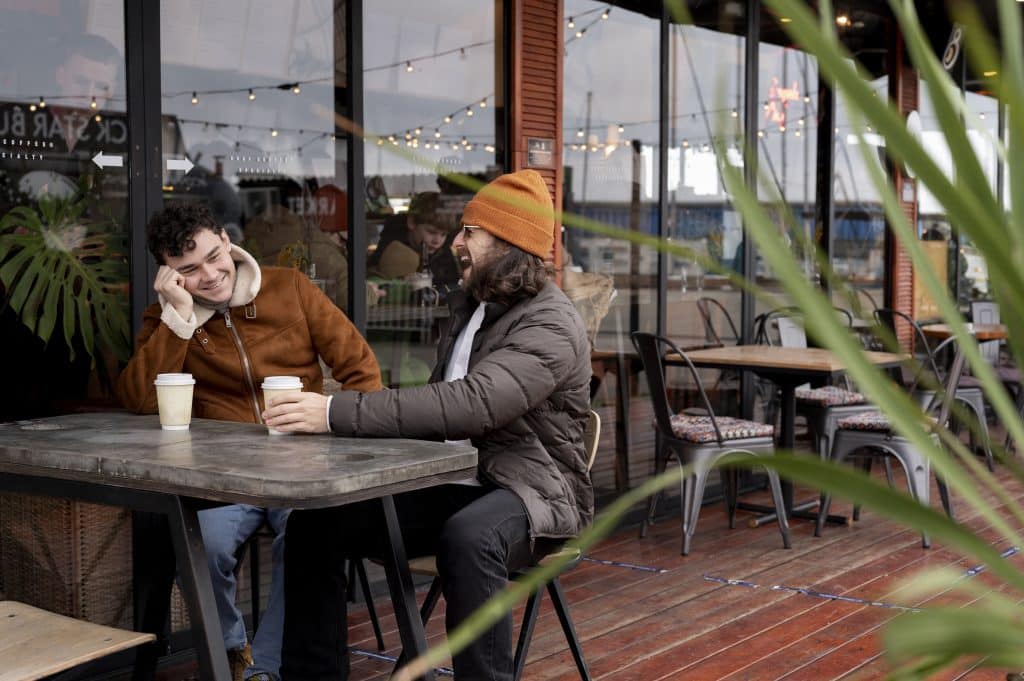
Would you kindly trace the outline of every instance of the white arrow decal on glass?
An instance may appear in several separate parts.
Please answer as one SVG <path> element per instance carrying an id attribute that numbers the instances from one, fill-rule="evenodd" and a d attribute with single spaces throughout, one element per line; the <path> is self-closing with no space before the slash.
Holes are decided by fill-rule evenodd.
<path id="1" fill-rule="evenodd" d="M 123 158 L 119 155 L 107 155 L 102 152 L 98 152 L 91 160 L 100 168 L 109 167 L 123 167 Z"/>
<path id="2" fill-rule="evenodd" d="M 187 174 L 195 165 L 186 158 L 184 159 L 168 159 L 166 164 L 168 171 L 180 170 L 185 172 Z"/>

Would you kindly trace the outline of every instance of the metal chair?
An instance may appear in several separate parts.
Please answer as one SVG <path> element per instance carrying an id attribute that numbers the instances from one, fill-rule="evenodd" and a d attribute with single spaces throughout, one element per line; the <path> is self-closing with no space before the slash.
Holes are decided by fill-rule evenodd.
<path id="1" fill-rule="evenodd" d="M 693 364 L 672 340 L 649 333 L 633 332 L 632 339 L 644 368 L 655 413 L 655 427 L 662 440 L 655 457 L 656 475 L 665 470 L 669 456 L 674 454 L 680 466 L 692 464 L 695 470 L 681 481 L 682 555 L 688 555 L 698 519 L 707 478 L 714 464 L 728 453 L 741 452 L 757 455 L 774 453 L 774 426 L 730 417 L 716 417 Z M 664 375 L 663 358 L 667 352 L 677 355 L 685 362 L 698 389 L 706 415 L 671 414 Z M 784 546 L 790 548 L 789 530 L 780 482 L 776 473 L 768 468 L 769 482 Z M 730 528 L 734 528 L 737 503 L 734 471 L 727 474 L 723 470 L 722 479 L 726 494 Z M 652 497 L 641 532 L 642 537 L 653 518 L 657 497 Z"/>
<path id="2" fill-rule="evenodd" d="M 739 343 L 740 335 L 727 309 L 716 299 L 708 297 L 702 297 L 696 301 L 697 308 L 703 322 L 705 334 L 705 341 L 708 346 L 722 346 L 726 345 L 715 323 L 716 317 L 720 318 L 730 331 L 732 340 L 730 344 Z"/>
<path id="3" fill-rule="evenodd" d="M 559 580 L 560 575 L 556 575 L 546 586 L 582 681 L 590 681 L 590 676 Z M 531 594 L 526 603 L 514 658 L 514 681 L 519 681 L 526 661 L 528 649 L 539 612 L 543 588 Z M 442 585 L 434 554 L 409 560 L 409 565 L 411 573 L 429 576 L 433 579 L 420 610 L 422 622 L 426 625 L 442 593 Z M 602 421 L 596 412 L 590 411 L 584 433 L 584 447 L 587 457 L 587 471 L 591 470 L 596 456 Z M 534 566 L 549 564 L 558 559 L 569 559 L 561 574 L 575 567 L 584 558 L 578 549 L 561 547 L 539 559 Z M 396 669 L 405 663 L 404 650 L 396 662 Z M 512 578 L 520 577 L 522 573 L 515 573 Z"/>
<path id="4" fill-rule="evenodd" d="M 866 454 L 895 458 L 903 466 L 911 495 L 922 504 L 928 505 L 930 495 L 930 461 L 909 440 L 893 431 L 887 417 L 879 411 L 871 411 L 840 419 L 834 437 L 830 455 L 832 460 L 838 463 L 853 455 L 862 456 Z M 958 356 L 948 374 L 943 389 L 932 392 L 926 411 L 938 427 L 945 427 L 949 421 L 951 401 L 945 396 L 952 395 L 963 367 L 963 358 Z M 822 493 L 814 535 L 819 537 L 831 504 L 831 493 Z M 947 487 L 936 474 L 936 479 L 943 506 L 949 517 L 953 519 L 953 511 Z M 930 540 L 927 533 L 922 533 L 922 547 L 930 548 Z M 933 431 L 929 437 L 938 445 L 940 441 L 938 434 Z M 938 347 L 944 348 L 956 341 L 950 337 Z M 859 515 L 855 508 L 855 518 Z"/>
<path id="5" fill-rule="evenodd" d="M 914 332 L 915 346 L 924 349 L 923 354 L 915 353 L 918 364 L 916 368 L 903 367 L 900 374 L 904 385 L 916 393 L 918 401 L 923 407 L 929 404 L 934 387 L 945 383 L 945 372 L 939 367 L 943 365 L 938 347 L 947 347 L 948 339 L 934 349 L 918 323 L 907 314 L 892 309 L 878 309 L 876 313 L 876 320 L 890 329 L 895 329 L 895 323 L 897 319 L 907 323 Z M 982 442 L 978 444 L 974 429 L 969 429 L 971 448 L 985 456 L 986 464 L 990 471 L 994 469 L 994 462 L 986 417 L 985 400 L 980 382 L 976 378 L 960 373 L 954 392 L 955 399 L 971 410 L 975 418 Z"/>

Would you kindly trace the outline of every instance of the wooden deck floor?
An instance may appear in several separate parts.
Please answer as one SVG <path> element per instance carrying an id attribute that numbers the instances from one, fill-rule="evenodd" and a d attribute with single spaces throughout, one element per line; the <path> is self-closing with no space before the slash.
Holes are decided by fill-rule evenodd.
<path id="1" fill-rule="evenodd" d="M 903 584 L 922 568 L 948 565 L 964 572 L 975 565 L 939 545 L 922 550 L 920 535 L 867 510 L 852 527 L 828 527 L 821 538 L 813 537 L 813 526 L 807 521 L 792 521 L 793 549 L 783 550 L 776 525 L 749 529 L 740 515 L 737 529 L 729 530 L 722 504 L 704 506 L 690 557 L 680 557 L 680 524 L 677 516 L 661 518 L 645 539 L 638 539 L 635 526 L 621 529 L 589 554 L 590 558 L 635 565 L 631 568 L 586 561 L 561 578 L 593 679 L 652 681 L 663 679 L 710 680 L 714 679 L 811 681 L 883 679 L 888 669 L 880 647 L 880 629 L 905 608 L 950 603 L 946 594 L 922 602 L 909 597 Z M 538 681 L 570 681 L 579 678 L 550 603 L 545 599 L 523 677 Z M 351 612 L 350 643 L 357 650 L 376 650 L 364 608 L 356 605 Z M 357 653 L 352 656 L 352 680 L 385 679 L 392 665 Z M 959 519 L 1001 549 L 1010 548 L 962 504 L 957 507 Z M 1004 680 L 1006 670 L 964 668 L 936 679 Z M 399 643 L 388 601 L 377 599 L 390 655 L 395 655 Z M 443 599 L 427 630 L 432 642 L 443 636 Z M 1020 504 L 1024 489 L 1001 467 L 996 471 Z M 993 584 L 985 572 L 967 578 L 982 584 Z M 806 592 L 810 591 L 861 600 L 836 600 Z M 850 506 L 837 502 L 834 512 L 849 513 Z M 755 492 L 746 499 L 760 502 L 765 493 Z M 1009 557 L 1024 566 L 1024 554 Z"/>

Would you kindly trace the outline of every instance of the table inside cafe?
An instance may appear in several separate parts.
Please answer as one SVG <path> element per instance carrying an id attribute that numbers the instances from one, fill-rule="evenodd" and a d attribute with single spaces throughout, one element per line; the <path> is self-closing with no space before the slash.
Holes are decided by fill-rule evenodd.
<path id="1" fill-rule="evenodd" d="M 157 416 L 138 416 L 123 412 L 70 415 L 0 424 L 0 491 L 62 497 L 132 508 L 166 518 L 164 529 L 149 536 L 145 550 L 135 547 L 135 577 L 147 582 L 137 609 L 136 629 L 161 635 L 168 611 L 170 588 L 176 569 L 192 624 L 202 679 L 226 680 L 230 677 L 196 513 L 203 508 L 232 503 L 303 509 L 329 507 L 378 498 L 390 541 L 384 561 L 403 648 L 418 653 L 427 648 L 392 498 L 394 494 L 464 479 L 476 470 L 476 450 L 470 445 L 395 439 L 353 439 L 322 435 L 270 436 L 262 425 L 194 419 L 189 430 L 161 430 Z M 153 678 L 159 645 L 141 651 L 135 678 Z"/>

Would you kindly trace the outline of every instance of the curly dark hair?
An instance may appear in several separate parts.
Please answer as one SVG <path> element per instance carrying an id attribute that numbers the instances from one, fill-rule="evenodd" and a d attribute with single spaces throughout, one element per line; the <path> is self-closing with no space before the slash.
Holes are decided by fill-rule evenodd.
<path id="1" fill-rule="evenodd" d="M 223 228 L 216 220 L 208 209 L 201 204 L 176 202 L 168 205 L 151 217 L 146 226 L 147 245 L 157 262 L 163 266 L 165 255 L 178 257 L 195 247 L 194 235 L 202 229 L 209 229 L 218 236 L 223 232 Z"/>
<path id="2" fill-rule="evenodd" d="M 536 296 L 552 275 L 552 267 L 539 257 L 523 250 L 495 236 L 495 249 L 491 260 L 479 271 L 475 271 L 465 284 L 466 291 L 476 299 L 482 301 L 499 303 L 510 307 L 526 298 Z"/>

